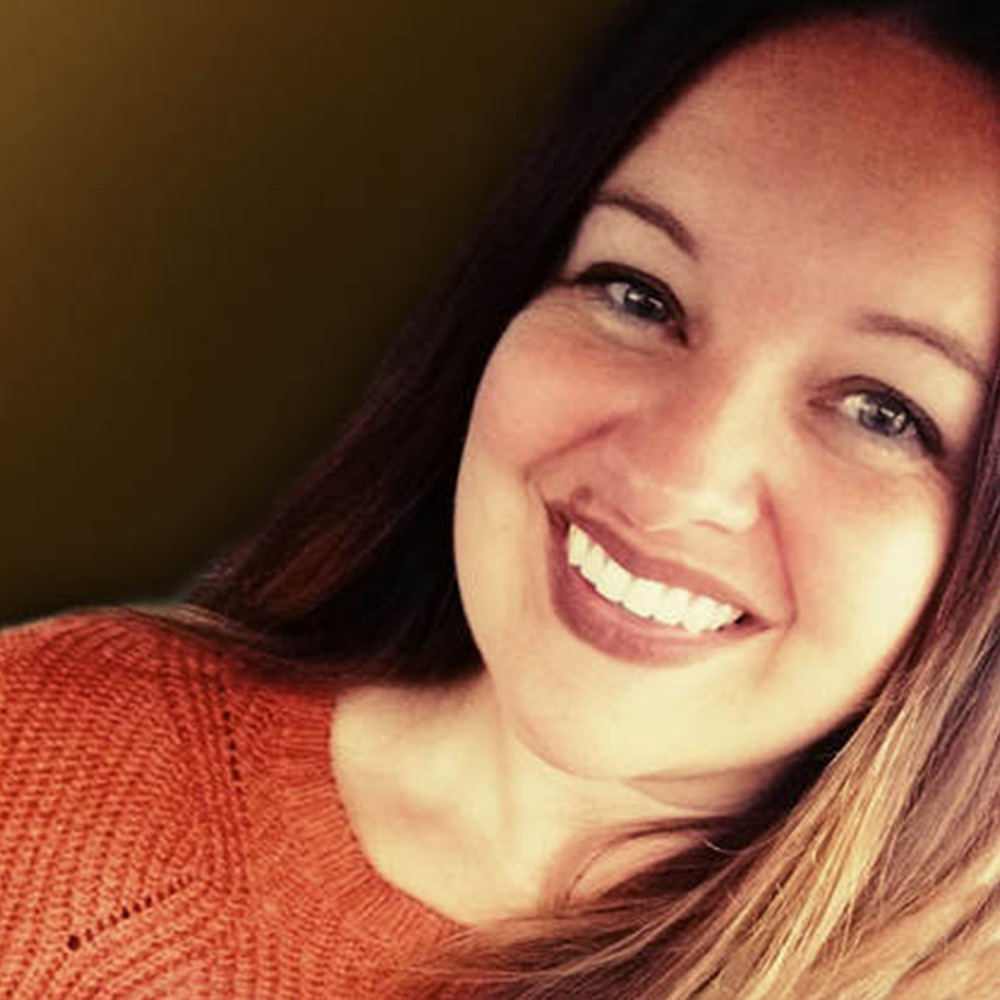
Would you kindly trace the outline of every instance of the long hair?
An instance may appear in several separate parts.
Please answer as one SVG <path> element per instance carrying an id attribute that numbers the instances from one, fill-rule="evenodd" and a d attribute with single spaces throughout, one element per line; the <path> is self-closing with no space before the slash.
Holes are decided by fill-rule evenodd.
<path id="1" fill-rule="evenodd" d="M 550 913 L 504 925 L 462 943 L 448 973 L 489 999 L 668 1000 L 737 996 L 741 1000 L 886 1000 L 911 977 L 960 952 L 1000 908 L 1000 893 L 969 888 L 987 845 L 1000 843 L 1000 396 L 994 377 L 970 476 L 960 501 L 955 543 L 932 598 L 883 686 L 864 712 L 814 748 L 771 796 L 685 853 L 652 864 L 592 900 L 563 902 Z M 706 68 L 747 40 L 783 25 L 836 13 L 887 18 L 998 81 L 1000 38 L 996 0 L 934 0 L 888 3 L 841 0 L 658 0 L 639 4 L 609 33 L 605 49 L 497 200 L 446 282 L 403 330 L 358 407 L 323 456 L 282 499 L 259 529 L 224 552 L 187 594 L 184 621 L 298 674 L 338 672 L 346 683 L 444 684 L 480 668 L 460 604 L 451 549 L 452 503 L 463 440 L 481 373 L 504 328 L 553 275 L 596 188 L 666 106 Z"/>

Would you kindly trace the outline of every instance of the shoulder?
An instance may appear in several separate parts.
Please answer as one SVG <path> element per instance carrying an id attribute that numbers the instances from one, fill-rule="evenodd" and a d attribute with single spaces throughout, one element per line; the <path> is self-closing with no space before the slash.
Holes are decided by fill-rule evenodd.
<path id="1" fill-rule="evenodd" d="M 0 799 L 32 803 L 52 799 L 52 814 L 102 804 L 111 810 L 128 798 L 132 804 L 146 794 L 164 795 L 174 787 L 183 788 L 182 776 L 214 760 L 212 745 L 220 738 L 213 731 L 213 691 L 220 686 L 224 660 L 205 646 L 153 616 L 124 609 L 70 614 L 0 631 L 0 756 L 6 764 L 0 776 Z"/>
<path id="2" fill-rule="evenodd" d="M 23 725 L 32 719 L 38 735 L 58 719 L 63 738 L 75 731 L 105 744 L 120 729 L 134 729 L 138 723 L 169 725 L 170 706 L 197 697 L 197 692 L 215 683 L 225 671 L 225 660 L 206 644 L 152 614 L 122 608 L 69 614 L 0 630 L 0 704 L 4 709 L 0 730 L 9 734 L 19 719 Z M 92 723 L 84 730 L 84 719 Z"/>
<path id="3" fill-rule="evenodd" d="M 96 668 L 113 664 L 141 669 L 150 665 L 147 655 L 153 651 L 181 655 L 192 652 L 196 644 L 173 626 L 166 617 L 122 607 L 69 613 L 0 629 L 0 673 L 6 679 L 20 672 L 35 669 L 58 672 L 62 668 L 86 669 L 90 664 Z"/>
<path id="4" fill-rule="evenodd" d="M 196 655 L 198 645 L 156 615 L 125 608 L 76 612 L 0 629 L 0 691 L 6 693 L 25 683 L 63 678 L 75 686 L 124 672 L 133 676 L 161 674 L 166 670 L 181 668 Z"/>
<path id="5" fill-rule="evenodd" d="M 58 788 L 63 799 L 72 802 L 81 795 L 142 797 L 142 788 L 154 788 L 154 776 L 163 779 L 157 794 L 164 794 L 183 775 L 211 765 L 217 756 L 215 745 L 219 742 L 217 692 L 222 687 L 226 660 L 211 648 L 152 615 L 124 608 L 66 615 L 0 631 L 0 753 L 7 764 L 0 778 L 0 793 L 22 798 L 34 781 Z"/>
<path id="6" fill-rule="evenodd" d="M 134 932 L 141 922 L 127 918 L 149 911 L 194 913 L 208 896 L 205 873 L 219 870 L 218 858 L 236 836 L 236 812 L 227 806 L 227 770 L 216 695 L 222 660 L 203 645 L 151 616 L 123 609 L 62 616 L 0 631 L 0 885 L 0 951 L 29 963 L 48 962 L 82 945 L 88 953 L 104 940 L 109 954 L 125 941 L 123 917 Z"/>

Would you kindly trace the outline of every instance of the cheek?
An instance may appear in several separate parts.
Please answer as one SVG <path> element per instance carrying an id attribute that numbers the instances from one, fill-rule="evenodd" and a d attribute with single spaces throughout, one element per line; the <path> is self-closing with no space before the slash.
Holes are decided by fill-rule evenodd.
<path id="1" fill-rule="evenodd" d="M 557 330 L 525 313 L 508 328 L 490 360 L 479 387 L 470 427 L 470 443 L 510 470 L 527 468 L 585 436 L 600 423 L 600 406 L 595 404 L 602 394 L 600 382 L 583 370 L 580 363 Z"/>
<path id="2" fill-rule="evenodd" d="M 785 506 L 783 550 L 793 584 L 800 627 L 813 640 L 844 652 L 847 659 L 870 668 L 881 666 L 896 652 L 922 611 L 938 577 L 948 550 L 952 528 L 953 502 L 947 489 L 941 484 L 898 477 L 890 481 L 876 477 L 845 477 L 817 470 L 803 484 L 799 502 Z"/>
<path id="3" fill-rule="evenodd" d="M 554 318 L 558 311 L 535 306 L 522 313 L 507 329 L 489 361 L 478 388 L 458 477 L 454 524 L 456 565 L 459 585 L 469 623 L 482 648 L 510 647 L 510 635 L 503 632 L 510 621 L 522 621 L 529 595 L 546 586 L 542 563 L 531 557 L 546 545 L 545 525 L 536 491 L 539 484 L 538 469 L 575 447 L 599 431 L 608 414 L 603 397 L 611 397 L 613 386 L 621 384 L 609 371 L 599 372 L 595 352 L 580 352 L 567 332 L 575 328 Z"/>

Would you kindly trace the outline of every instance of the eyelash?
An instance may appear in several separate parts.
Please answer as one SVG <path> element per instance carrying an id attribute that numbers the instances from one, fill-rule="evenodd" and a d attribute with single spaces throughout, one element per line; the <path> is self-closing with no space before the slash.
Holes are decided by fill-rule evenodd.
<path id="1" fill-rule="evenodd" d="M 686 316 L 683 308 L 673 291 L 663 282 L 645 273 L 630 267 L 610 262 L 594 263 L 569 283 L 575 286 L 598 291 L 602 302 L 615 312 L 622 315 L 631 322 L 660 326 L 671 325 L 674 333 L 682 342 L 686 342 Z M 660 314 L 646 314 L 630 311 L 625 296 L 634 291 L 640 292 L 648 303 L 649 299 L 657 299 L 661 310 Z M 616 285 L 625 286 L 623 299 L 619 300 L 610 290 Z"/>
<path id="2" fill-rule="evenodd" d="M 845 392 L 838 397 L 838 405 L 849 419 L 861 429 L 877 439 L 879 444 L 892 448 L 916 446 L 930 455 L 941 456 L 944 451 L 942 436 L 935 422 L 918 406 L 897 391 L 882 383 L 867 381 L 847 385 Z M 883 433 L 866 422 L 866 416 L 870 418 L 886 417 L 890 420 L 902 420 L 904 426 L 895 433 Z M 864 400 L 859 406 L 849 407 L 850 400 Z"/>
<path id="3" fill-rule="evenodd" d="M 917 447 L 924 453 L 937 457 L 942 456 L 945 450 L 941 434 L 935 422 L 918 406 L 896 390 L 878 381 L 855 379 L 841 386 L 842 391 L 834 402 L 823 403 L 825 407 L 838 409 L 879 447 L 894 449 Z M 672 326 L 672 336 L 687 344 L 687 319 L 683 306 L 666 283 L 635 268 L 611 262 L 599 262 L 590 266 L 566 284 L 598 292 L 602 304 L 631 322 L 661 327 Z M 647 298 L 658 300 L 661 312 L 653 315 L 633 312 L 610 291 L 613 285 L 626 286 L 625 295 L 637 289 Z M 893 415 L 904 424 L 896 433 L 882 433 L 865 420 L 881 415 L 893 421 Z M 851 407 L 850 400 L 865 401 Z"/>

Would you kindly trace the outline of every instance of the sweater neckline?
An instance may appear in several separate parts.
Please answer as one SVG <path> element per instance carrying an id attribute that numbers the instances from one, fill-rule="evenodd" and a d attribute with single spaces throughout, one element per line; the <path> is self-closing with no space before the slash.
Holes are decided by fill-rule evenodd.
<path id="1" fill-rule="evenodd" d="M 353 829 L 339 790 L 331 753 L 332 726 L 336 709 L 336 695 L 330 691 L 307 691 L 262 686 L 263 708 L 273 718 L 273 729 L 259 760 L 266 777 L 259 790 L 264 813 L 259 834 L 263 838 L 256 861 L 270 902 L 291 919 L 336 923 L 342 931 L 371 939 L 375 937 L 398 946 L 402 936 L 412 940 L 415 934 L 435 939 L 460 931 L 463 927 L 386 880 L 369 861 Z"/>

